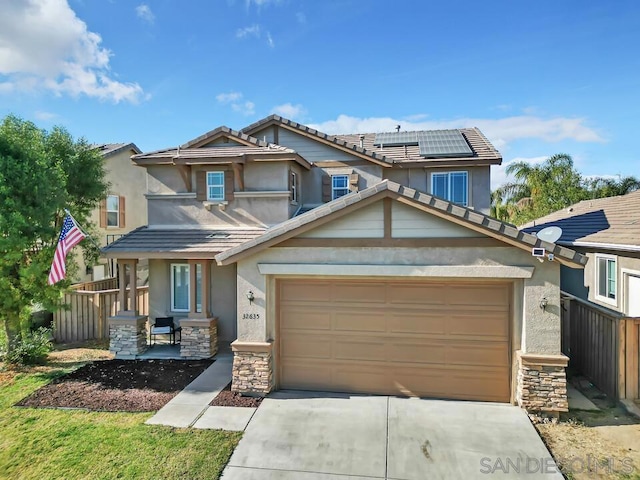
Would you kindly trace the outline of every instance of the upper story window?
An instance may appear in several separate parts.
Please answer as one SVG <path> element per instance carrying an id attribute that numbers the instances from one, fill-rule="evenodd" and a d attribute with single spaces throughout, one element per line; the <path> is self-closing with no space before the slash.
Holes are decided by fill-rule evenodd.
<path id="1" fill-rule="evenodd" d="M 331 199 L 334 200 L 349 193 L 350 192 L 349 185 L 349 175 L 332 175 L 331 178 Z"/>
<path id="2" fill-rule="evenodd" d="M 457 172 L 432 173 L 431 189 L 432 195 L 442 198 L 459 205 L 468 206 L 468 172 L 464 171 Z"/>
<path id="3" fill-rule="evenodd" d="M 291 171 L 290 174 L 290 182 L 291 202 L 294 203 L 298 203 L 298 176 L 296 172 Z"/>
<path id="4" fill-rule="evenodd" d="M 107 220 L 106 227 L 119 227 L 120 205 L 120 201 L 119 196 L 115 195 L 109 195 L 106 200 Z"/>
<path id="5" fill-rule="evenodd" d="M 125 197 L 116 195 L 109 195 L 101 201 L 99 211 L 99 224 L 100 228 L 125 228 Z"/>
<path id="6" fill-rule="evenodd" d="M 221 201 L 225 200 L 225 185 L 224 172 L 207 172 L 207 200 L 212 201 Z"/>
<path id="7" fill-rule="evenodd" d="M 616 299 L 617 287 L 616 283 L 617 277 L 617 264 L 615 256 L 605 255 L 596 255 L 596 297 L 602 301 L 615 305 L 616 305 Z"/>

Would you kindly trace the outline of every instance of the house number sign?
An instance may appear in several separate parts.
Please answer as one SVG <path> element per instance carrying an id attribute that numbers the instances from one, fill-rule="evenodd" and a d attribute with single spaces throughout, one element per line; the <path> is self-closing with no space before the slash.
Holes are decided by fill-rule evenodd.
<path id="1" fill-rule="evenodd" d="M 242 319 L 245 320 L 256 320 L 260 319 L 260 314 L 258 313 L 244 313 Z"/>

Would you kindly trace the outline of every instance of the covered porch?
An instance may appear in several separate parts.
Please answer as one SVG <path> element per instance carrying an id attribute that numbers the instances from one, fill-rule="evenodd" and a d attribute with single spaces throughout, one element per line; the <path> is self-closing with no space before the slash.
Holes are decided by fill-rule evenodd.
<path id="1" fill-rule="evenodd" d="M 136 274 L 138 259 L 117 259 L 118 269 L 119 299 L 120 309 L 115 316 L 109 318 L 109 331 L 110 349 L 117 358 L 152 358 L 155 354 L 159 358 L 201 359 L 213 357 L 218 350 L 218 340 L 217 317 L 211 313 L 210 284 L 212 259 L 186 259 L 187 268 L 183 269 L 189 277 L 182 279 L 185 285 L 187 311 L 180 311 L 180 317 L 165 314 L 159 315 L 152 312 L 148 315 L 141 315 L 137 303 L 137 289 Z M 152 329 L 158 317 L 171 318 L 175 330 L 173 342 L 159 341 L 151 336 Z M 160 338 L 168 338 L 168 334 L 160 333 Z M 150 278 L 150 285 L 154 281 Z"/>
<path id="2" fill-rule="evenodd" d="M 216 254 L 255 238 L 265 231 L 261 228 L 230 227 L 225 229 L 205 228 L 183 229 L 145 226 L 133 231 L 103 249 L 104 255 L 118 262 L 120 309 L 109 321 L 110 348 L 118 358 L 139 358 L 147 352 L 151 354 L 156 347 L 150 348 L 149 329 L 157 318 L 173 317 L 175 329 L 180 329 L 175 346 L 163 346 L 163 350 L 171 349 L 172 355 L 179 351 L 179 357 L 185 359 L 199 359 L 212 357 L 219 350 L 219 343 L 229 343 L 236 339 L 237 328 L 236 289 L 236 265 L 219 267 L 213 258 Z M 137 289 L 135 273 L 140 259 L 149 260 L 149 306 L 148 315 L 141 315 L 136 301 Z"/>

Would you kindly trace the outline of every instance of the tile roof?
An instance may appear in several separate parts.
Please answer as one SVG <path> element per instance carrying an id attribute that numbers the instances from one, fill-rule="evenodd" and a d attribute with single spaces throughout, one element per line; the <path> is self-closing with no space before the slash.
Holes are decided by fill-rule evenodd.
<path id="1" fill-rule="evenodd" d="M 585 265 L 587 260 L 584 256 L 567 248 L 543 241 L 510 225 L 476 211 L 452 203 L 434 196 L 417 191 L 388 180 L 385 180 L 373 186 L 356 193 L 346 195 L 270 228 L 262 235 L 216 255 L 216 261 L 220 264 L 233 263 L 235 257 L 251 249 L 257 251 L 277 243 L 280 237 L 282 241 L 295 235 L 300 228 L 307 226 L 312 227 L 314 221 L 374 196 L 402 196 L 426 207 L 434 213 L 463 225 L 471 227 L 489 236 L 528 251 L 533 247 L 544 247 L 549 253 L 553 253 L 558 261 L 569 266 L 578 267 Z"/>
<path id="2" fill-rule="evenodd" d="M 135 161 L 147 159 L 180 158 L 187 159 L 208 158 L 240 157 L 249 154 L 258 154 L 263 155 L 289 153 L 296 154 L 294 150 L 282 147 L 271 143 L 269 146 L 254 146 L 236 145 L 230 146 L 224 145 L 212 147 L 206 147 L 186 149 L 171 148 L 169 149 L 135 155 L 134 154 L 133 159 Z"/>
<path id="3" fill-rule="evenodd" d="M 586 200 L 538 219 L 521 227 L 523 231 L 531 233 L 537 232 L 546 227 L 555 226 L 562 228 L 562 236 L 557 243 L 562 245 L 577 246 L 607 246 L 611 249 L 630 250 L 640 251 L 640 189 L 627 195 L 590 200 Z"/>
<path id="4" fill-rule="evenodd" d="M 143 226 L 129 233 L 102 249 L 103 253 L 108 257 L 123 258 L 141 257 L 150 258 L 170 258 L 168 254 L 175 254 L 179 257 L 196 257 L 203 254 L 212 256 L 260 236 L 265 230 L 260 228 L 243 228 L 213 229 L 209 228 L 197 229 L 171 229 Z"/>
<path id="5" fill-rule="evenodd" d="M 470 145 L 474 153 L 473 157 L 445 158 L 425 158 L 419 155 L 419 146 L 395 147 L 379 147 L 373 146 L 376 133 L 337 135 L 329 135 L 304 125 L 276 115 L 271 115 L 242 129 L 243 133 L 252 134 L 269 125 L 276 124 L 314 137 L 324 143 L 330 144 L 344 151 L 358 155 L 388 166 L 405 163 L 438 164 L 459 164 L 463 162 L 470 164 L 484 163 L 489 165 L 494 164 L 499 165 L 502 161 L 501 155 L 477 128 L 458 129 Z M 364 136 L 362 148 L 360 146 L 360 136 Z"/>
<path id="6" fill-rule="evenodd" d="M 126 149 L 132 150 L 137 154 L 141 153 L 141 150 L 133 143 L 107 143 L 105 144 L 99 144 L 94 147 L 99 150 L 103 157 L 107 157 L 115 154 L 121 151 L 128 150 Z"/>
<path id="7" fill-rule="evenodd" d="M 389 161 L 396 163 L 416 163 L 416 162 L 428 164 L 433 163 L 449 163 L 472 162 L 477 163 L 482 160 L 488 164 L 500 164 L 502 160 L 501 155 L 477 128 L 463 128 L 458 130 L 464 137 L 474 153 L 473 157 L 426 158 L 420 155 L 420 148 L 418 145 L 402 146 L 374 146 L 376 133 L 337 135 L 335 136 L 347 142 L 359 145 L 361 137 L 363 142 L 364 149 L 384 156 Z"/>

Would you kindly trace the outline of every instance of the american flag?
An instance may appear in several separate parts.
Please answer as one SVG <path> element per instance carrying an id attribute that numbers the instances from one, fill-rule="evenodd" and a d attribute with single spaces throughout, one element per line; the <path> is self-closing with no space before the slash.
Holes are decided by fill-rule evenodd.
<path id="1" fill-rule="evenodd" d="M 66 257 L 69 251 L 76 245 L 85 238 L 85 234 L 80 229 L 69 213 L 64 218 L 62 229 L 60 234 L 48 280 L 50 286 L 65 278 L 66 274 Z"/>

